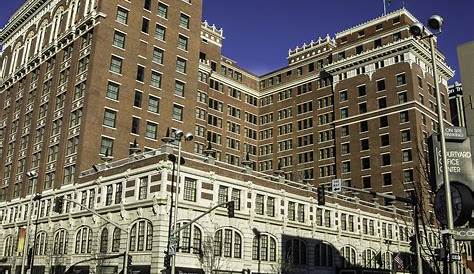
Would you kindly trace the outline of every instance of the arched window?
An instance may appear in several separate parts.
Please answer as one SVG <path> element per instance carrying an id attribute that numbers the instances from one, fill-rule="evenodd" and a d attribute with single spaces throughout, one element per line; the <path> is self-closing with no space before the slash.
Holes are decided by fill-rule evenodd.
<path id="1" fill-rule="evenodd" d="M 324 243 L 320 243 L 315 246 L 315 265 L 321 267 L 332 267 L 334 266 L 333 253 L 333 248 L 330 244 Z"/>
<path id="2" fill-rule="evenodd" d="M 102 231 L 100 239 L 100 252 L 103 253 L 107 253 L 108 247 L 108 229 L 106 228 L 105 227 Z"/>
<path id="3" fill-rule="evenodd" d="M 391 252 L 385 251 L 387 252 L 383 252 L 381 256 L 381 261 L 382 263 L 381 268 L 391 270 L 393 267 L 392 260 L 393 262 L 393 254 Z"/>
<path id="4" fill-rule="evenodd" d="M 132 225 L 130 233 L 130 251 L 139 251 L 152 250 L 152 244 L 153 230 L 152 223 L 148 220 L 141 220 Z"/>
<path id="5" fill-rule="evenodd" d="M 254 260 L 267 261 L 276 261 L 276 239 L 272 236 L 265 234 L 261 234 L 259 235 L 258 235 L 253 238 L 252 253 L 252 259 Z"/>
<path id="6" fill-rule="evenodd" d="M 343 263 L 344 267 L 348 267 L 356 265 L 357 261 L 356 260 L 356 251 L 353 247 L 349 246 L 346 246 L 342 248 L 340 253 L 343 260 Z"/>
<path id="7" fill-rule="evenodd" d="M 88 227 L 81 227 L 83 228 L 79 228 L 76 234 L 75 251 L 76 255 L 77 254 L 91 253 L 92 243 L 93 236 L 92 229 Z"/>
<path id="8" fill-rule="evenodd" d="M 377 255 L 375 251 L 370 249 L 367 249 L 363 251 L 362 256 L 362 266 L 366 268 L 377 268 L 377 262 L 381 260 L 379 257 L 379 259 L 375 258 L 377 257 Z"/>
<path id="9" fill-rule="evenodd" d="M 120 248 L 121 230 L 117 228 L 115 228 L 113 234 L 112 248 L 112 252 L 119 252 Z"/>
<path id="10" fill-rule="evenodd" d="M 46 232 L 42 231 L 37 234 L 36 238 L 35 253 L 33 254 L 38 255 L 44 255 L 46 254 L 47 246 L 47 236 Z"/>
<path id="11" fill-rule="evenodd" d="M 179 240 L 179 244 L 178 251 L 186 253 L 190 253 L 192 249 L 192 253 L 199 254 L 201 250 L 202 237 L 202 233 L 201 229 L 197 226 L 196 225 L 192 225 L 181 231 L 178 235 Z M 188 223 L 182 222 L 177 225 L 178 229 Z"/>
<path id="12" fill-rule="evenodd" d="M 302 240 L 296 239 L 292 239 L 287 241 L 286 242 L 285 246 L 286 254 L 285 259 L 286 263 L 292 264 L 295 265 L 305 265 L 306 263 L 306 244 Z"/>
<path id="13" fill-rule="evenodd" d="M 53 255 L 60 255 L 67 254 L 68 238 L 68 232 L 64 229 L 59 229 L 55 234 L 54 238 Z"/>
<path id="14" fill-rule="evenodd" d="M 230 228 L 222 229 L 216 231 L 214 238 L 214 256 L 220 256 L 238 258 L 242 258 L 242 238 L 240 234 L 236 231 Z"/>
<path id="15" fill-rule="evenodd" d="M 12 235 L 8 235 L 5 239 L 4 252 L 4 257 L 9 257 L 13 255 L 13 237 Z"/>

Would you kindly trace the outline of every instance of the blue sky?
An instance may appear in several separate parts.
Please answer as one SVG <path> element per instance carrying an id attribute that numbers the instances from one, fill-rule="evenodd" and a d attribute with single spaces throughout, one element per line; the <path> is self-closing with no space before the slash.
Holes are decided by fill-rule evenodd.
<path id="1" fill-rule="evenodd" d="M 238 1 L 216 0 L 203 0 L 204 4 L 203 16 L 209 22 L 223 28 L 225 38 L 223 52 L 228 57 L 236 61 L 241 66 L 255 73 L 260 74 L 285 66 L 288 49 L 325 35 L 329 33 L 330 35 L 381 15 L 383 11 L 383 0 L 334 0 L 330 1 L 312 0 L 242 0 Z M 446 54 L 448 64 L 457 71 L 452 81 L 459 80 L 458 66 L 456 48 L 459 44 L 474 40 L 474 25 L 470 19 L 474 16 L 474 0 L 392 0 L 392 4 L 388 6 L 388 11 L 400 8 L 403 2 L 413 15 L 423 22 L 433 14 L 439 14 L 445 18 L 445 26 L 439 38 L 440 49 Z M 0 25 L 4 26 L 8 19 L 24 0 L 3 0 L 0 12 Z"/>

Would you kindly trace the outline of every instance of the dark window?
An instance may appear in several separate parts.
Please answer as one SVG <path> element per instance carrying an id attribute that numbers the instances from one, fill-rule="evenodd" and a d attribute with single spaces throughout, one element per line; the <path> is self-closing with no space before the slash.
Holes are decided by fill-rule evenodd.
<path id="1" fill-rule="evenodd" d="M 141 31 L 145 33 L 148 33 L 149 27 L 149 20 L 145 18 L 143 18 Z"/>
<path id="2" fill-rule="evenodd" d="M 380 124 L 380 128 L 387 127 L 389 125 L 388 118 L 387 116 L 383 116 L 379 118 Z"/>
<path id="3" fill-rule="evenodd" d="M 364 139 L 360 141 L 361 145 L 361 150 L 368 150 L 369 148 L 369 139 Z"/>
<path id="4" fill-rule="evenodd" d="M 362 169 L 370 169 L 370 157 L 365 157 L 367 158 L 363 158 L 361 159 Z M 364 188 L 366 188 L 365 184 L 364 183 Z M 369 186 L 370 184 L 370 178 L 369 180 Z"/>
<path id="5" fill-rule="evenodd" d="M 131 132 L 135 134 L 139 134 L 139 130 L 140 120 L 139 118 L 133 117 L 132 120 L 132 125 Z"/>
<path id="6" fill-rule="evenodd" d="M 401 132 L 401 141 L 403 142 L 407 142 L 411 140 L 410 130 L 405 130 Z"/>
<path id="7" fill-rule="evenodd" d="M 363 188 L 371 188 L 371 177 L 364 177 L 362 178 L 363 184 Z"/>
<path id="8" fill-rule="evenodd" d="M 142 93 L 139 91 L 135 91 L 134 101 L 134 105 L 135 107 L 139 107 L 140 109 L 142 102 Z"/>
<path id="9" fill-rule="evenodd" d="M 404 112 L 400 112 L 400 121 L 401 123 L 406 122 L 410 121 L 409 120 L 409 116 L 408 111 L 402 111 Z"/>
<path id="10" fill-rule="evenodd" d="M 408 100 L 407 96 L 407 92 L 402 92 L 398 94 L 398 99 L 400 104 L 403 103 L 407 102 Z"/>
<path id="11" fill-rule="evenodd" d="M 363 102 L 365 103 L 360 103 L 359 106 L 359 113 L 366 113 L 367 111 L 367 103 Z"/>
<path id="12" fill-rule="evenodd" d="M 360 122 L 360 132 L 367 132 L 368 130 L 368 121 L 364 121 Z"/>
<path id="13" fill-rule="evenodd" d="M 146 69 L 142 66 L 138 66 L 137 68 L 137 72 L 136 79 L 137 81 L 144 82 L 145 70 Z"/>
<path id="14" fill-rule="evenodd" d="M 384 91 L 386 89 L 385 84 L 385 80 L 383 79 L 379 80 L 377 80 L 377 91 Z"/>
<path id="15" fill-rule="evenodd" d="M 310 63 L 308 66 L 308 71 L 310 72 L 314 71 L 314 63 Z"/>
<path id="16" fill-rule="evenodd" d="M 387 102 L 386 97 L 382 97 L 384 98 L 380 98 L 379 97 L 378 102 L 379 109 L 382 109 L 387 107 Z"/>
<path id="17" fill-rule="evenodd" d="M 390 143 L 389 134 L 385 134 L 380 136 L 381 142 L 381 146 L 388 146 Z"/>
<path id="18" fill-rule="evenodd" d="M 394 33 L 393 36 L 393 41 L 397 41 L 401 40 L 402 37 L 401 32 L 396 32 L 398 33 Z"/>
<path id="19" fill-rule="evenodd" d="M 405 74 L 399 74 L 401 75 L 397 75 L 396 78 L 396 82 L 397 86 L 403 85 L 406 84 L 406 78 Z"/>
<path id="20" fill-rule="evenodd" d="M 383 174 L 383 181 L 384 185 L 392 185 L 392 181 L 391 174 L 389 173 L 385 173 L 387 174 Z"/>
<path id="21" fill-rule="evenodd" d="M 144 9 L 149 10 L 151 9 L 151 0 L 145 0 L 144 3 Z"/>
<path id="22" fill-rule="evenodd" d="M 377 48 L 382 46 L 382 39 L 378 39 L 374 41 L 374 48 Z"/>
<path id="23" fill-rule="evenodd" d="M 358 88 L 358 95 L 359 97 L 367 95 L 366 94 L 366 86 L 364 85 L 360 86 Z"/>
<path id="24" fill-rule="evenodd" d="M 383 25 L 381 23 L 376 25 L 376 30 L 380 30 L 383 29 Z"/>
<path id="25" fill-rule="evenodd" d="M 390 154 L 386 153 L 388 154 L 383 154 L 382 157 L 382 166 L 386 166 L 391 164 L 391 159 Z"/>
<path id="26" fill-rule="evenodd" d="M 356 47 L 356 54 L 359 54 L 363 52 L 363 45 L 360 45 Z"/>

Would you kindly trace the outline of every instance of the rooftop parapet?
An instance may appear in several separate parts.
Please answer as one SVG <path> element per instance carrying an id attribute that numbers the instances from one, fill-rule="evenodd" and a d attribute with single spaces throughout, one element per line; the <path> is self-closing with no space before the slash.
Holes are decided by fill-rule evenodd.
<path id="1" fill-rule="evenodd" d="M 305 43 L 304 44 L 300 46 L 296 46 L 296 48 L 292 50 L 293 49 L 288 49 L 288 58 L 292 57 L 296 55 L 311 49 L 313 49 L 329 44 L 332 46 L 335 46 L 335 39 L 331 38 L 329 34 L 327 34 L 325 38 L 319 37 L 316 41 L 312 40 L 311 40 L 309 44 Z"/>
<path id="2" fill-rule="evenodd" d="M 207 21 L 208 20 L 206 20 L 201 23 L 202 28 L 207 30 L 213 33 L 218 35 L 222 38 L 224 38 L 223 35 L 223 29 L 221 28 L 217 28 L 214 24 L 210 25 Z"/>

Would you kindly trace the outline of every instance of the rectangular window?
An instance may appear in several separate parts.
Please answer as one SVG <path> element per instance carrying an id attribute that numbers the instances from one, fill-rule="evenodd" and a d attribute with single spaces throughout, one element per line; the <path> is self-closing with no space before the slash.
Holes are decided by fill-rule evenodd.
<path id="1" fill-rule="evenodd" d="M 172 116 L 173 120 L 182 121 L 183 121 L 183 107 L 178 105 L 173 105 L 173 111 Z"/>
<path id="2" fill-rule="evenodd" d="M 151 0 L 144 0 L 144 9 L 146 10 L 150 10 L 151 8 Z"/>
<path id="3" fill-rule="evenodd" d="M 156 97 L 152 96 L 149 96 L 148 107 L 148 111 L 155 113 L 159 113 L 159 107 L 160 99 Z"/>
<path id="4" fill-rule="evenodd" d="M 275 198 L 273 197 L 267 197 L 266 212 L 267 216 L 274 217 L 275 215 Z"/>
<path id="5" fill-rule="evenodd" d="M 385 154 L 382 154 L 381 157 L 381 166 L 386 166 L 391 164 L 391 158 L 389 153 Z"/>
<path id="6" fill-rule="evenodd" d="M 157 11 L 158 16 L 159 16 L 166 19 L 168 16 L 168 6 L 160 2 L 158 5 L 158 13 Z"/>
<path id="7" fill-rule="evenodd" d="M 125 46 L 125 39 L 126 35 L 125 34 L 118 31 L 116 31 L 114 32 L 113 45 L 115 46 L 123 49 Z"/>
<path id="8" fill-rule="evenodd" d="M 118 6 L 116 17 L 116 21 L 117 21 L 123 24 L 127 24 L 128 22 L 128 11 L 126 9 L 119 7 Z"/>
<path id="9" fill-rule="evenodd" d="M 186 51 L 188 50 L 188 38 L 182 35 L 179 35 L 178 38 L 178 48 Z"/>
<path id="10" fill-rule="evenodd" d="M 386 173 L 384 174 L 383 175 L 383 183 L 385 186 L 390 185 L 392 185 L 391 173 Z"/>
<path id="11" fill-rule="evenodd" d="M 157 24 L 156 27 L 155 34 L 155 38 L 159 40 L 164 41 L 166 40 L 166 28 L 162 26 Z"/>
<path id="12" fill-rule="evenodd" d="M 224 186 L 219 186 L 218 193 L 218 204 L 224 203 L 228 201 L 228 187 Z"/>
<path id="13" fill-rule="evenodd" d="M 138 198 L 140 200 L 146 199 L 148 191 L 148 178 L 147 176 L 139 179 L 139 183 Z"/>
<path id="14" fill-rule="evenodd" d="M 158 73 L 159 72 L 152 71 L 151 76 L 151 81 L 150 85 L 153 87 L 157 88 L 161 88 L 162 74 Z"/>
<path id="15" fill-rule="evenodd" d="M 105 109 L 104 114 L 103 121 L 103 125 L 110 127 L 115 128 L 116 122 L 116 118 L 117 112 L 109 109 Z"/>
<path id="16" fill-rule="evenodd" d="M 189 178 L 186 177 L 184 183 L 184 188 L 183 199 L 187 201 L 190 201 L 195 202 L 196 200 L 196 194 L 197 184 L 197 180 Z"/>
<path id="17" fill-rule="evenodd" d="M 288 202 L 288 219 L 291 221 L 295 221 L 295 203 L 293 202 Z"/>
<path id="18" fill-rule="evenodd" d="M 142 92 L 138 91 L 135 91 L 134 100 L 134 106 L 140 108 L 141 108 L 142 100 Z"/>
<path id="19" fill-rule="evenodd" d="M 240 206 L 241 200 L 240 196 L 241 192 L 239 189 L 232 189 L 231 196 L 231 200 L 234 201 L 234 209 L 236 210 L 240 210 L 241 204 Z"/>
<path id="20" fill-rule="evenodd" d="M 112 56 L 111 58 L 110 71 L 120 74 L 122 73 L 122 63 L 123 59 L 115 56 Z"/>
<path id="21" fill-rule="evenodd" d="M 400 74 L 396 76 L 396 85 L 398 86 L 405 85 L 406 83 L 406 77 L 404 73 L 402 74 Z"/>
<path id="22" fill-rule="evenodd" d="M 158 125 L 154 123 L 150 122 L 147 122 L 145 137 L 156 140 L 157 138 L 157 133 Z"/>
<path id="23" fill-rule="evenodd" d="M 148 33 L 149 29 L 149 19 L 145 18 L 142 18 L 142 26 L 141 31 L 144 33 Z"/>
<path id="24" fill-rule="evenodd" d="M 132 120 L 131 133 L 135 134 L 139 134 L 140 120 L 140 119 L 136 117 L 132 117 Z"/>
<path id="25" fill-rule="evenodd" d="M 106 97 L 110 99 L 117 100 L 119 99 L 119 90 L 120 86 L 119 85 L 115 83 L 109 82 L 107 86 Z"/>
<path id="26" fill-rule="evenodd" d="M 163 50 L 158 48 L 154 48 L 152 61 L 159 64 L 163 64 L 164 56 L 164 52 Z"/>
<path id="27" fill-rule="evenodd" d="M 186 29 L 189 29 L 190 21 L 190 20 L 189 16 L 185 15 L 186 14 L 181 13 L 179 23 L 180 26 Z"/>
<path id="28" fill-rule="evenodd" d="M 366 96 L 366 86 L 364 85 L 360 86 L 358 88 L 358 95 L 359 97 Z"/>
<path id="29" fill-rule="evenodd" d="M 385 84 L 385 80 L 383 79 L 379 80 L 377 80 L 376 83 L 377 87 L 377 91 L 384 91 L 386 88 Z"/>
<path id="30" fill-rule="evenodd" d="M 144 82 L 145 74 L 145 68 L 142 66 L 138 65 L 137 68 L 136 80 L 142 82 Z"/>
<path id="31" fill-rule="evenodd" d="M 263 215 L 264 213 L 264 196 L 260 194 L 258 194 L 256 195 L 255 206 L 255 213 L 259 215 Z"/>
<path id="32" fill-rule="evenodd" d="M 182 97 L 184 97 L 185 85 L 185 83 L 178 81 L 176 81 L 175 84 L 175 95 Z"/>
<path id="33" fill-rule="evenodd" d="M 101 144 L 100 154 L 103 155 L 107 155 L 109 156 L 113 155 L 113 146 L 114 140 L 106 137 L 102 137 Z"/>
<path id="34" fill-rule="evenodd" d="M 178 57 L 177 56 L 176 67 L 176 71 L 182 73 L 186 74 L 186 67 L 187 63 L 185 59 Z"/>

